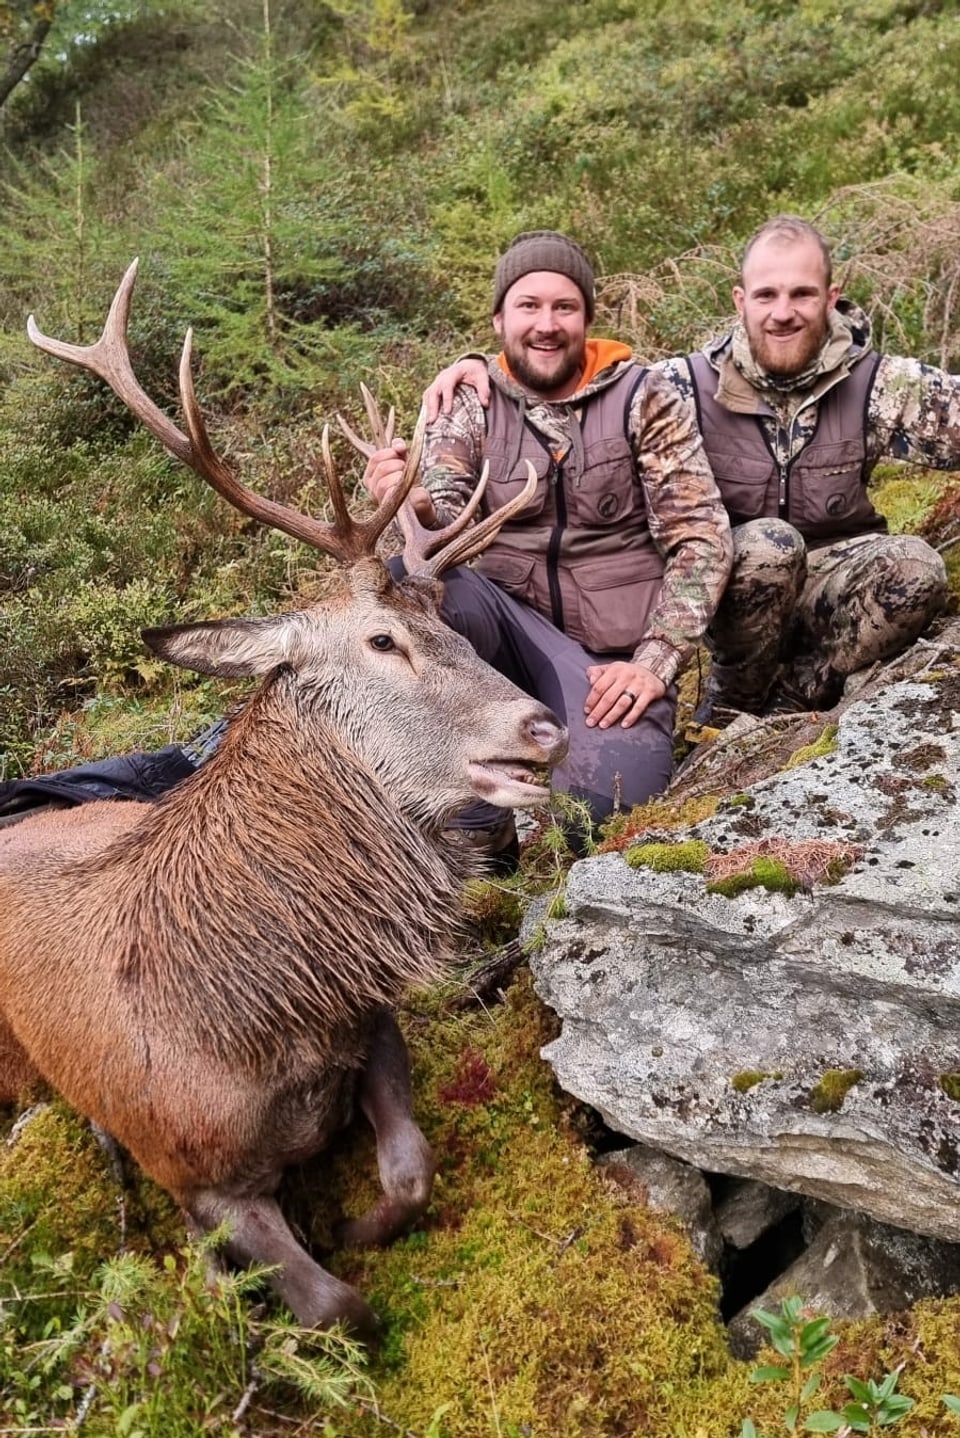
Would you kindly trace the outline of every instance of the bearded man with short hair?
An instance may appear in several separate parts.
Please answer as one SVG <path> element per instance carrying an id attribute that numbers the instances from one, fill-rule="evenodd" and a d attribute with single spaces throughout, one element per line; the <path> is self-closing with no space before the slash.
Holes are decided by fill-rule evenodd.
<path id="1" fill-rule="evenodd" d="M 960 378 L 914 359 L 875 353 L 869 319 L 859 307 L 839 295 L 825 237 L 797 215 L 779 215 L 759 228 L 747 242 L 733 299 L 739 316 L 732 329 L 694 353 L 655 364 L 692 408 L 733 529 L 734 563 L 728 587 L 704 637 L 713 658 L 705 695 L 694 717 L 700 724 L 721 726 L 739 713 L 826 708 L 837 702 L 851 676 L 906 649 L 944 607 L 947 590 L 943 557 L 917 536 L 890 535 L 867 490 L 872 471 L 878 460 L 906 460 L 941 470 L 960 469 Z M 429 413 L 448 406 L 457 382 L 473 385 L 485 403 L 488 364 L 468 356 L 439 375 L 425 396 Z"/>
<path id="2" fill-rule="evenodd" d="M 694 355 L 662 364 L 677 388 L 696 405 L 699 426 L 734 529 L 735 561 L 730 583 L 706 638 L 713 657 L 705 695 L 695 715 L 698 722 L 721 726 L 737 713 L 828 708 L 838 701 L 850 676 L 893 656 L 915 640 L 944 605 L 947 589 L 943 558 L 918 536 L 890 535 L 868 492 L 869 477 L 879 459 L 908 459 L 940 469 L 960 468 L 960 381 L 916 360 L 876 354 L 868 318 L 833 282 L 829 250 L 821 233 L 799 217 L 784 215 L 763 224 L 748 241 L 733 296 L 739 318 L 732 330 Z"/>
<path id="3" fill-rule="evenodd" d="M 447 524 L 464 509 L 486 463 L 491 471 L 480 512 L 498 509 L 522 488 L 529 463 L 538 475 L 534 498 L 500 530 L 472 568 L 446 574 L 441 614 L 490 663 L 561 716 L 570 731 L 569 755 L 554 773 L 554 784 L 585 803 L 595 823 L 664 790 L 673 770 L 674 678 L 700 641 L 726 584 L 733 552 L 728 521 L 691 414 L 664 375 L 636 364 L 622 343 L 589 337 L 594 313 L 594 274 L 586 254 L 568 237 L 550 230 L 517 235 L 495 266 L 492 323 L 502 347 L 485 371 L 491 389 L 486 409 L 470 387 L 458 390 L 449 409 L 427 427 L 421 464 L 422 485 L 409 496 L 425 525 Z M 400 477 L 404 447 L 373 455 L 364 481 L 379 500 Z M 458 822 L 485 830 L 496 818 L 478 809 Z"/>

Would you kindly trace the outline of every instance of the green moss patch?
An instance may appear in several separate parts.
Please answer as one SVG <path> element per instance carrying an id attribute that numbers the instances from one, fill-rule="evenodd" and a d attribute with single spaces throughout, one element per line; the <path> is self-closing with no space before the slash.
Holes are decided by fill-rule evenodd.
<path id="1" fill-rule="evenodd" d="M 603 825 L 602 840 L 598 847 L 599 853 L 623 850 L 640 838 L 653 832 L 687 829 L 711 817 L 716 813 L 720 800 L 717 795 L 701 795 L 683 799 L 658 798 L 613 817 Z"/>
<path id="2" fill-rule="evenodd" d="M 681 871 L 702 874 L 709 851 L 708 847 L 703 841 L 689 840 L 681 842 L 654 842 L 635 845 L 625 852 L 624 857 L 628 865 L 634 869 L 646 867 L 658 872 L 672 872 Z"/>
<path id="3" fill-rule="evenodd" d="M 842 1107 L 849 1090 L 864 1077 L 863 1072 L 858 1069 L 844 1070 L 832 1069 L 825 1072 L 818 1083 L 811 1091 L 809 1098 L 811 1108 L 817 1113 L 838 1112 Z"/>
<path id="4" fill-rule="evenodd" d="M 745 1070 L 734 1074 L 730 1080 L 731 1086 L 737 1093 L 745 1093 L 767 1079 L 782 1079 L 782 1072 L 778 1071 Z"/>
<path id="5" fill-rule="evenodd" d="M 753 860 L 745 871 L 710 881 L 706 884 L 707 891 L 732 898 L 752 888 L 762 887 L 772 892 L 780 892 L 789 896 L 795 894 L 802 886 L 790 873 L 784 864 L 772 858 L 761 856 Z"/>
<path id="6" fill-rule="evenodd" d="M 823 730 L 816 740 L 810 744 L 798 748 L 784 765 L 784 771 L 789 770 L 836 751 L 838 747 L 837 735 L 838 731 L 838 724 L 832 723 L 825 726 Z"/>

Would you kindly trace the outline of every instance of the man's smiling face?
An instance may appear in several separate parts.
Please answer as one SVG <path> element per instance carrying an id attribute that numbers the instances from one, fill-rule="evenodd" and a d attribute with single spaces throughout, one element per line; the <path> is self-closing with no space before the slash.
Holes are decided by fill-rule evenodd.
<path id="1" fill-rule="evenodd" d="M 828 317 L 839 295 L 839 286 L 828 284 L 824 256 L 812 239 L 797 239 L 773 234 L 758 242 L 749 252 L 743 270 L 743 284 L 734 288 L 733 298 L 745 327 L 753 359 L 772 376 L 787 378 L 802 373 L 812 363 L 828 334 Z"/>
<path id="2" fill-rule="evenodd" d="M 552 271 L 536 271 L 523 276 L 510 287 L 505 296 L 502 307 L 492 319 L 512 375 L 526 388 L 545 400 L 561 400 L 575 393 L 584 366 L 587 325 L 585 299 L 577 284 L 566 276 Z"/>

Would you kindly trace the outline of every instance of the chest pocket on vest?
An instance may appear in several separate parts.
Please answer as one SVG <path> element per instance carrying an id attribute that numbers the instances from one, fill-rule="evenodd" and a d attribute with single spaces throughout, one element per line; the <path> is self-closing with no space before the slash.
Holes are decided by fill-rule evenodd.
<path id="1" fill-rule="evenodd" d="M 605 442 L 594 442 L 590 450 L 591 460 L 580 476 L 570 473 L 570 455 L 565 462 L 564 490 L 568 517 L 575 524 L 599 530 L 623 525 L 625 521 L 645 515 L 645 503 L 642 489 L 636 477 L 632 456 L 623 440 L 611 439 Z"/>
<path id="2" fill-rule="evenodd" d="M 763 517 L 775 516 L 777 511 L 776 481 L 770 477 L 772 461 L 742 455 L 738 450 L 718 448 L 714 443 L 711 447 L 709 458 L 724 505 L 728 512 L 732 523 L 736 524 Z"/>
<path id="3" fill-rule="evenodd" d="M 859 444 L 853 441 L 842 441 L 834 444 L 817 446 L 816 467 L 804 463 L 804 455 L 799 456 L 790 477 L 789 519 L 807 536 L 815 537 L 844 531 L 873 515 L 873 508 L 867 496 L 861 473 L 861 452 Z"/>
<path id="4" fill-rule="evenodd" d="M 522 461 L 517 464 L 509 477 L 497 480 L 491 477 L 485 492 L 482 506 L 483 512 L 489 512 L 504 505 L 520 493 L 527 482 L 526 462 Z M 538 474 L 538 482 L 532 497 L 510 523 L 521 525 L 543 514 L 549 495 L 549 483 L 547 462 L 538 463 L 534 461 Z M 488 455 L 491 471 L 496 472 L 500 458 L 492 450 Z"/>

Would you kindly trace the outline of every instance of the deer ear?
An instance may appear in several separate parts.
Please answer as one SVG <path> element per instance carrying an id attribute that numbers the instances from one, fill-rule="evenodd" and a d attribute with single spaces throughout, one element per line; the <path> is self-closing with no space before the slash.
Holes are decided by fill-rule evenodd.
<path id="1" fill-rule="evenodd" d="M 266 673 L 293 658 L 297 629 L 290 614 L 263 618 L 232 619 L 141 630 L 143 641 L 159 656 L 181 667 L 217 677 L 243 677 Z"/>

